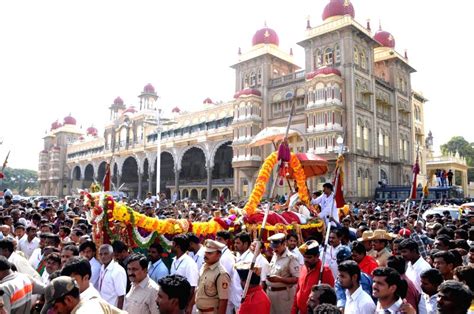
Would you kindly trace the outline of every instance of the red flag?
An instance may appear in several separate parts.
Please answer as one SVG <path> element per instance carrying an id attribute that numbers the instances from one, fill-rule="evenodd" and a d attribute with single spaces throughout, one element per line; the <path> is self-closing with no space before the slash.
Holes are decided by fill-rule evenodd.
<path id="1" fill-rule="evenodd" d="M 414 166 L 413 164 L 413 166 L 412 171 L 413 169 L 413 179 L 411 189 L 410 198 L 412 199 L 416 199 L 417 197 L 417 176 L 420 172 L 419 160 L 418 153 L 416 159 Z"/>
<path id="2" fill-rule="evenodd" d="M 342 208 L 345 204 L 344 196 L 343 194 L 344 172 L 343 173 L 344 158 L 341 154 L 337 159 L 336 164 L 335 173 L 333 185 L 334 185 L 335 195 L 335 200 L 337 208 Z"/>
<path id="3" fill-rule="evenodd" d="M 111 176 L 110 169 L 110 165 L 107 161 L 105 175 L 102 183 L 103 187 L 103 191 L 110 191 L 110 182 Z"/>

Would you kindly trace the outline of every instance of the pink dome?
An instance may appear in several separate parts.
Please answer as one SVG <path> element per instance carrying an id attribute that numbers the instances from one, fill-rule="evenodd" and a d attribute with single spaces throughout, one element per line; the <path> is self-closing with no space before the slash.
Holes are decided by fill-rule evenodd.
<path id="1" fill-rule="evenodd" d="M 95 127 L 91 126 L 92 127 L 87 128 L 87 133 L 88 135 L 97 136 L 98 132 L 98 131 Z"/>
<path id="2" fill-rule="evenodd" d="M 74 118 L 69 114 L 68 116 L 64 118 L 63 124 L 66 125 L 66 124 L 71 125 L 76 125 L 76 119 Z"/>
<path id="3" fill-rule="evenodd" d="M 175 107 L 172 109 L 172 113 L 180 113 L 180 111 L 181 111 L 179 107 Z"/>
<path id="4" fill-rule="evenodd" d="M 330 1 L 326 6 L 324 10 L 322 15 L 322 19 L 325 20 L 331 17 L 338 16 L 350 15 L 353 19 L 355 17 L 355 13 L 354 8 L 352 4 L 349 0 L 330 0 Z"/>
<path id="5" fill-rule="evenodd" d="M 203 104 L 213 104 L 213 102 L 209 97 L 207 98 L 203 101 Z"/>
<path id="6" fill-rule="evenodd" d="M 307 80 L 310 80 L 317 76 L 322 75 L 336 75 L 341 76 L 341 72 L 337 69 L 332 67 L 324 67 L 319 69 L 318 69 L 307 74 L 306 77 Z"/>
<path id="7" fill-rule="evenodd" d="M 279 38 L 277 34 L 273 29 L 266 27 L 264 27 L 256 32 L 253 37 L 252 40 L 252 45 L 265 44 L 272 44 L 278 46 L 279 44 Z"/>
<path id="8" fill-rule="evenodd" d="M 123 113 L 123 114 L 127 113 L 131 113 L 132 114 L 137 112 L 136 108 L 133 106 L 131 106 L 127 108 Z"/>
<path id="9" fill-rule="evenodd" d="M 122 99 L 120 98 L 122 97 L 117 97 L 114 101 L 113 103 L 116 105 L 123 105 L 124 103 Z"/>
<path id="10" fill-rule="evenodd" d="M 155 93 L 155 90 L 153 86 L 149 83 L 144 87 L 144 92 L 147 93 Z"/>
<path id="11" fill-rule="evenodd" d="M 238 92 L 234 94 L 234 98 L 236 99 L 242 96 L 248 96 L 252 95 L 257 96 L 261 96 L 261 92 L 259 90 L 250 88 L 246 88 L 246 89 L 239 91 Z"/>
<path id="12" fill-rule="evenodd" d="M 62 124 L 57 121 L 59 120 L 57 120 L 51 124 L 51 130 L 54 130 L 62 126 Z"/>
<path id="13" fill-rule="evenodd" d="M 56 145 L 55 144 L 52 148 L 53 150 L 58 151 L 60 150 L 60 147 Z"/>
<path id="14" fill-rule="evenodd" d="M 83 141 L 85 139 L 84 136 L 81 135 L 79 138 L 80 141 Z"/>
<path id="15" fill-rule="evenodd" d="M 374 36 L 374 39 L 380 43 L 383 47 L 394 48 L 395 46 L 395 40 L 391 33 L 378 29 L 380 30 L 376 32 Z"/>
<path id="16" fill-rule="evenodd" d="M 40 152 L 42 154 L 48 154 L 48 151 L 45 149 Z"/>

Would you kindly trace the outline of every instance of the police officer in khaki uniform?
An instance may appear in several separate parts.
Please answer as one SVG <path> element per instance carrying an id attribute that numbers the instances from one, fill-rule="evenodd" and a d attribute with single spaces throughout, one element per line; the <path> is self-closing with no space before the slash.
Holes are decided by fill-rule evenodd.
<path id="1" fill-rule="evenodd" d="M 201 269 L 195 299 L 195 303 L 199 313 L 212 314 L 210 313 L 221 314 L 225 314 L 229 297 L 230 283 L 230 277 L 224 268 L 221 266 L 219 261 L 222 254 L 222 250 L 226 247 L 222 244 L 213 240 L 206 240 L 204 244 L 205 250 L 205 254 L 204 259 L 205 263 Z"/>
<path id="2" fill-rule="evenodd" d="M 271 314 L 290 314 L 294 298 L 300 270 L 300 265 L 296 256 L 289 251 L 286 245 L 285 238 L 285 234 L 279 233 L 268 238 L 274 254 L 270 263 L 270 270 L 266 280 L 267 288 L 267 293 L 271 301 Z"/>

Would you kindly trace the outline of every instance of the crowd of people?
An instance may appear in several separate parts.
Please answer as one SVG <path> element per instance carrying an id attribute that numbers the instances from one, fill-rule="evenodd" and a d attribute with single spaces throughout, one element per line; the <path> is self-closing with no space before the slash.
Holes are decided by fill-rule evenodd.
<path id="1" fill-rule="evenodd" d="M 345 209 L 335 210 L 330 183 L 322 195 L 314 193 L 310 202 L 317 210 L 299 211 L 304 217 L 319 215 L 330 229 L 326 247 L 325 232 L 315 232 L 304 235 L 291 231 L 267 233 L 261 244 L 243 225 L 238 233 L 220 229 L 215 236 L 205 237 L 190 233 L 180 234 L 152 244 L 145 250 L 132 250 L 124 239 L 97 246 L 85 213 L 89 210 L 82 199 L 15 203 L 6 195 L 0 220 L 0 313 L 163 313 L 259 313 L 289 314 L 304 313 L 421 313 L 474 313 L 474 214 L 464 213 L 454 220 L 449 213 L 428 215 L 423 219 L 421 213 L 424 209 L 413 206 L 407 214 L 403 204 L 390 202 L 378 204 L 371 202 L 352 204 Z M 194 221 L 207 221 L 217 214 L 224 220 L 237 213 L 244 203 L 215 203 L 157 200 L 149 195 L 143 203 L 122 199 L 136 210 L 153 217 L 185 218 Z M 274 211 L 286 211 L 289 197 L 269 204 Z"/>
<path id="2" fill-rule="evenodd" d="M 453 183 L 454 173 L 450 168 L 447 172 L 445 169 L 436 169 L 435 172 L 436 184 L 438 187 L 442 187 L 453 186 Z"/>

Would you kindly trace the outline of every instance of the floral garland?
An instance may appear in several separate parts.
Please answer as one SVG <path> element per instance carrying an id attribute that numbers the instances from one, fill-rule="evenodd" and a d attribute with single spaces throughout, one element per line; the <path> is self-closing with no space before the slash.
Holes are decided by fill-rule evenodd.
<path id="1" fill-rule="evenodd" d="M 247 203 L 244 208 L 244 210 L 248 216 L 255 214 L 257 206 L 260 202 L 265 191 L 265 188 L 272 171 L 278 160 L 278 156 L 277 152 L 272 152 L 265 160 L 259 171 L 255 185 Z M 298 189 L 298 194 L 301 201 L 308 205 L 309 203 L 309 193 L 306 184 L 306 176 L 299 160 L 295 154 L 291 152 L 290 166 L 293 170 Z"/>
<path id="2" fill-rule="evenodd" d="M 293 230 L 297 227 L 292 224 L 288 225 L 278 224 L 276 225 L 267 225 L 265 226 L 265 230 L 270 231 L 281 231 L 285 229 L 286 230 Z M 308 224 L 298 225 L 298 227 L 304 230 L 305 229 L 316 229 L 321 232 L 324 228 L 324 223 L 321 219 L 321 221 L 310 223 Z M 261 227 L 261 224 L 255 225 L 246 224 L 246 228 L 249 230 L 255 227 L 258 231 Z"/>
<path id="3" fill-rule="evenodd" d="M 139 233 L 138 228 L 135 223 L 135 221 L 132 209 L 127 207 L 128 212 L 129 210 L 130 218 L 130 223 L 132 227 L 132 237 L 135 243 L 142 249 L 148 249 L 150 245 L 154 243 L 156 238 L 159 234 L 155 231 L 151 231 L 151 232 L 148 236 L 144 237 Z"/>

